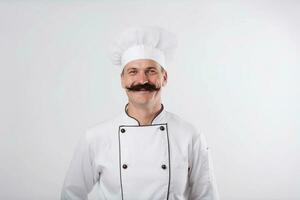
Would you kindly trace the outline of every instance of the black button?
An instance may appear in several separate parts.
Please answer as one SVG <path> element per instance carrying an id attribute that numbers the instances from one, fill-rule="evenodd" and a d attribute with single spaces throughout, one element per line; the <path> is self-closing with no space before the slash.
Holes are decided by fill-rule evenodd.
<path id="1" fill-rule="evenodd" d="M 124 163 L 122 167 L 124 168 L 122 169 L 127 169 L 128 166 L 125 164 Z"/>
<path id="2" fill-rule="evenodd" d="M 164 164 L 160 167 L 162 167 L 162 169 L 166 169 L 168 167 Z"/>
<path id="3" fill-rule="evenodd" d="M 125 131 L 124 127 L 123 129 L 122 127 L 121 132 L 124 133 Z"/>
<path id="4" fill-rule="evenodd" d="M 163 131 L 165 130 L 165 127 L 164 126 L 160 126 L 160 130 Z"/>

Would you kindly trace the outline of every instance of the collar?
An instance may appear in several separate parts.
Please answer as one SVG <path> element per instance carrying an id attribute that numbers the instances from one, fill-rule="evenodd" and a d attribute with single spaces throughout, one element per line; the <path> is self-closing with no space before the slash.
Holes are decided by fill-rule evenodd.
<path id="1" fill-rule="evenodd" d="M 151 125 L 140 125 L 139 121 L 135 118 L 129 115 L 127 111 L 128 107 L 128 102 L 125 107 L 124 112 L 122 114 L 122 123 L 124 123 L 124 125 L 144 126 L 148 126 L 155 125 L 159 124 L 166 123 L 166 116 L 165 118 L 166 112 L 163 104 L 161 104 L 161 108 L 158 112 L 154 117 L 151 123 Z"/>

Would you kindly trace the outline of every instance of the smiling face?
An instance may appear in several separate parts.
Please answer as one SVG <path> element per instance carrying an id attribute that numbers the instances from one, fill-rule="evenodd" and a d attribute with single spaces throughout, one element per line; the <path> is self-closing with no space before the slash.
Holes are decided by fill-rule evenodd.
<path id="1" fill-rule="evenodd" d="M 167 81 L 167 72 L 156 62 L 152 60 L 148 59 L 141 59 L 137 60 L 134 60 L 126 64 L 123 71 L 121 75 L 121 80 L 122 86 L 126 91 L 128 98 L 129 103 L 139 106 L 148 105 L 152 103 L 156 103 L 161 101 L 161 88 L 166 85 Z"/>

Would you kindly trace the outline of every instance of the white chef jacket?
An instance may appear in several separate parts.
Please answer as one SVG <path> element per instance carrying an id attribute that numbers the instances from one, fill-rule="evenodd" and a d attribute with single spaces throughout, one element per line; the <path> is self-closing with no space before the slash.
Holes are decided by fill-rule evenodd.
<path id="1" fill-rule="evenodd" d="M 127 114 L 126 109 L 122 114 L 115 118 L 98 124 L 88 129 L 76 149 L 64 182 L 61 194 L 61 200 L 88 200 L 88 194 L 93 188 L 96 183 L 107 200 L 219 200 L 217 190 L 214 181 L 210 154 L 203 134 L 198 132 L 194 126 L 172 113 L 165 111 L 163 104 L 161 109 L 154 119 L 151 125 L 139 125 L 138 121 Z"/>

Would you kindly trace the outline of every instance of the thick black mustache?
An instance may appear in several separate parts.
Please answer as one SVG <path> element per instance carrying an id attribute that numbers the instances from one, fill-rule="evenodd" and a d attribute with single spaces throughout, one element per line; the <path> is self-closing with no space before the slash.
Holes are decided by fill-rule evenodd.
<path id="1" fill-rule="evenodd" d="M 129 87 L 125 87 L 128 89 L 126 90 L 133 91 L 157 91 L 161 89 L 159 87 L 158 89 L 155 85 L 148 83 L 143 84 L 132 85 Z"/>

